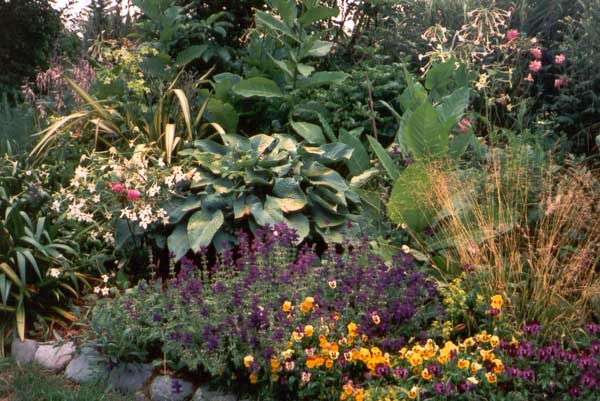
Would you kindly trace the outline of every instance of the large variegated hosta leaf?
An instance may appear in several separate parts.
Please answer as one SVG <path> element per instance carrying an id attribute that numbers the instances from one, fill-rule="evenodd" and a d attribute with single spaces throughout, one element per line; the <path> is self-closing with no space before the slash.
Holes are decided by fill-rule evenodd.
<path id="1" fill-rule="evenodd" d="M 201 210 L 194 213 L 190 218 L 187 225 L 187 229 L 190 248 L 194 251 L 198 252 L 201 247 L 206 247 L 210 245 L 215 235 L 224 223 L 224 213 L 220 210 L 211 211 L 207 210 Z"/>

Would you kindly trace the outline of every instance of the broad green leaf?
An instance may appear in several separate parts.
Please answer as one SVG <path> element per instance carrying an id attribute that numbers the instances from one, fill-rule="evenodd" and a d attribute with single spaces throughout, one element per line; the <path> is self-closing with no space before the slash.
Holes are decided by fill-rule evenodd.
<path id="1" fill-rule="evenodd" d="M 299 243 L 305 239 L 308 235 L 310 231 L 310 224 L 308 218 L 304 214 L 300 213 L 294 213 L 289 216 L 286 219 L 287 224 L 292 228 L 295 229 L 299 237 L 297 243 Z"/>
<path id="2" fill-rule="evenodd" d="M 429 102 L 425 102 L 411 113 L 404 130 L 404 136 L 408 149 L 413 155 L 415 159 L 420 159 L 438 156 L 446 154 L 448 150 L 449 140 L 449 129 L 443 126 L 441 122 L 439 113 Z"/>
<path id="3" fill-rule="evenodd" d="M 471 132 L 467 133 L 461 133 L 454 137 L 449 146 L 449 154 L 451 157 L 458 158 L 462 156 L 470 143 L 475 140 L 475 135 Z"/>
<path id="4" fill-rule="evenodd" d="M 245 196 L 235 199 L 233 204 L 234 212 L 234 218 L 237 219 L 250 215 L 252 205 L 256 203 L 260 203 L 260 199 L 254 195 L 248 195 L 250 196 Z"/>
<path id="5" fill-rule="evenodd" d="M 299 19 L 300 23 L 305 26 L 315 23 L 315 22 L 335 17 L 339 14 L 339 10 L 335 8 L 321 7 L 315 7 L 309 9 L 305 12 L 302 15 Z"/>
<path id="6" fill-rule="evenodd" d="M 306 52 L 307 56 L 316 57 L 323 57 L 327 56 L 330 52 L 333 46 L 333 42 L 323 41 L 319 40 L 315 40 L 311 45 L 311 46 Z"/>
<path id="7" fill-rule="evenodd" d="M 303 64 L 299 64 L 296 66 L 298 71 L 302 76 L 307 77 L 311 75 L 314 72 L 315 68 L 311 66 Z"/>
<path id="8" fill-rule="evenodd" d="M 201 198 L 193 194 L 184 198 L 174 198 L 170 199 L 163 204 L 162 208 L 166 211 L 169 218 L 169 224 L 175 224 L 179 223 L 184 216 L 189 212 L 196 210 L 202 206 Z"/>
<path id="9" fill-rule="evenodd" d="M 385 149 L 374 137 L 368 136 L 367 138 L 370 144 L 372 149 L 378 158 L 383 167 L 389 176 L 392 180 L 396 180 L 400 173 L 400 169 L 396 166 L 391 157 Z"/>
<path id="10" fill-rule="evenodd" d="M 345 224 L 347 221 L 346 217 L 338 214 L 328 212 L 320 206 L 316 205 L 312 208 L 313 214 L 313 218 L 318 228 L 326 229 L 327 228 L 337 227 Z"/>
<path id="11" fill-rule="evenodd" d="M 325 138 L 323 134 L 322 129 L 317 125 L 305 122 L 298 122 L 290 121 L 290 124 L 294 131 L 303 138 L 309 143 L 319 145 L 325 144 Z"/>
<path id="12" fill-rule="evenodd" d="M 467 86 L 456 90 L 449 95 L 443 98 L 441 104 L 437 108 L 443 121 L 453 119 L 457 122 L 462 116 L 469 105 L 470 90 Z"/>
<path id="13" fill-rule="evenodd" d="M 273 62 L 283 71 L 287 74 L 289 78 L 293 78 L 295 75 L 290 68 L 286 62 L 282 60 L 278 60 L 273 57 L 274 56 L 269 55 Z"/>
<path id="14" fill-rule="evenodd" d="M 175 63 L 179 66 L 184 66 L 188 64 L 194 60 L 201 57 L 208 47 L 205 43 L 204 45 L 194 45 L 189 47 L 182 51 L 177 55 Z"/>
<path id="15" fill-rule="evenodd" d="M 308 78 L 303 78 L 298 81 L 297 86 L 299 89 L 303 89 L 321 86 L 325 85 L 338 84 L 342 82 L 349 76 L 345 73 L 340 71 L 323 71 L 314 73 Z"/>
<path id="16" fill-rule="evenodd" d="M 431 196 L 432 184 L 427 172 L 421 164 L 415 163 L 406 168 L 395 181 L 393 187 L 391 196 L 387 206 L 390 219 L 397 224 L 404 223 L 413 231 L 418 232 L 429 226 L 435 214 L 430 205 L 429 200 Z"/>
<path id="17" fill-rule="evenodd" d="M 343 177 L 336 171 L 326 167 L 317 162 L 313 162 L 304 170 L 304 174 L 306 175 L 310 182 L 316 185 L 322 185 L 343 193 L 349 189 L 348 185 Z"/>
<path id="18" fill-rule="evenodd" d="M 349 146 L 343 143 L 338 142 L 336 143 L 330 143 L 322 145 L 319 147 L 304 147 L 303 150 L 308 153 L 317 157 L 320 162 L 326 165 L 329 164 L 342 161 L 348 161 L 352 158 L 353 149 Z"/>
<path id="19" fill-rule="evenodd" d="M 263 154 L 273 143 L 276 139 L 271 136 L 263 134 L 258 134 L 253 136 L 249 139 L 252 144 L 254 149 L 259 153 L 257 154 Z"/>
<path id="20" fill-rule="evenodd" d="M 262 25 L 281 33 L 287 36 L 297 42 L 301 42 L 299 40 L 289 27 L 282 21 L 270 14 L 262 12 L 257 12 L 255 15 L 257 25 Z"/>
<path id="21" fill-rule="evenodd" d="M 416 82 L 411 86 L 407 87 L 403 92 L 398 99 L 404 113 L 410 110 L 414 110 L 424 103 L 427 99 L 428 94 L 425 88 L 418 82 Z"/>
<path id="22" fill-rule="evenodd" d="M 430 90 L 435 90 L 439 92 L 443 92 L 448 85 L 454 69 L 455 65 L 454 59 L 441 63 L 436 64 L 431 68 L 427 74 L 426 78 L 425 87 Z"/>
<path id="23" fill-rule="evenodd" d="M 331 143 L 332 142 L 337 142 L 338 140 L 335 135 L 330 125 L 323 115 L 321 113 L 317 113 L 317 116 L 325 134 Z"/>
<path id="24" fill-rule="evenodd" d="M 346 161 L 350 174 L 354 176 L 362 173 L 366 170 L 370 168 L 370 161 L 368 153 L 366 149 L 359 138 L 344 129 L 341 129 L 339 135 L 339 140 L 353 149 L 352 155 L 350 159 Z"/>
<path id="25" fill-rule="evenodd" d="M 187 253 L 190 248 L 190 246 L 186 224 L 182 223 L 177 225 L 173 231 L 168 237 L 167 241 L 167 245 L 170 252 L 174 254 L 175 261 L 179 260 Z"/>
<path id="26" fill-rule="evenodd" d="M 210 114 L 207 118 L 210 122 L 215 122 L 222 126 L 227 132 L 236 132 L 238 127 L 239 117 L 237 111 L 230 103 L 226 103 L 216 98 L 212 98 L 208 101 L 206 110 Z"/>
<path id="27" fill-rule="evenodd" d="M 273 192 L 277 197 L 267 195 L 267 203 L 272 202 L 276 203 L 283 213 L 287 213 L 297 211 L 305 207 L 307 203 L 306 197 L 299 185 L 293 178 L 285 178 L 283 179 L 277 179 L 274 187 Z"/>
<path id="28" fill-rule="evenodd" d="M 265 209 L 273 209 L 277 208 L 283 213 L 287 213 L 301 210 L 307 203 L 306 199 L 283 198 L 275 197 L 267 195 L 265 205 Z"/>
<path id="29" fill-rule="evenodd" d="M 280 222 L 285 221 L 285 217 L 279 208 L 277 204 L 273 203 L 265 203 L 264 205 L 260 202 L 255 202 L 250 207 L 251 215 L 253 216 L 255 221 L 258 226 L 263 226 L 268 224 L 272 225 Z"/>
<path id="30" fill-rule="evenodd" d="M 261 77 L 254 77 L 252 78 L 246 79 L 239 82 L 232 87 L 233 92 L 238 95 L 244 97 L 252 97 L 256 96 L 261 97 L 281 97 L 283 94 L 280 89 L 274 81 Z"/>
<path id="31" fill-rule="evenodd" d="M 278 13 L 282 18 L 287 26 L 292 26 L 297 17 L 297 6 L 295 0 L 275 0 L 274 4 L 277 9 Z"/>
<path id="32" fill-rule="evenodd" d="M 198 252 L 200 248 L 209 246 L 214 236 L 224 223 L 224 216 L 221 210 L 210 211 L 208 210 L 201 210 L 194 213 L 190 218 L 187 225 L 187 229 L 190 247 L 194 252 Z"/>
<path id="33" fill-rule="evenodd" d="M 359 174 L 354 176 L 350 181 L 350 185 L 355 188 L 359 188 L 365 185 L 372 179 L 380 175 L 380 170 L 376 168 L 370 168 Z"/>

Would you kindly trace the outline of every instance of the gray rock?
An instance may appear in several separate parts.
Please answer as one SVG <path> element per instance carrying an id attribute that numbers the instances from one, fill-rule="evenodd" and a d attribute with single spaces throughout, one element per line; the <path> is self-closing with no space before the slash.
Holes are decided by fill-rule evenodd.
<path id="1" fill-rule="evenodd" d="M 218 391 L 213 391 L 208 388 L 208 386 L 202 386 L 196 390 L 193 397 L 191 401 L 237 401 L 237 396 L 232 394 L 225 393 Z"/>
<path id="2" fill-rule="evenodd" d="M 72 342 L 68 342 L 59 346 L 51 344 L 49 345 L 40 345 L 36 351 L 35 356 L 35 361 L 44 367 L 53 371 L 60 371 L 70 362 L 75 352 L 75 347 Z"/>
<path id="3" fill-rule="evenodd" d="M 151 401 L 182 401 L 190 398 L 193 393 L 193 385 L 186 381 L 168 376 L 164 375 L 155 378 L 150 386 L 149 392 Z"/>
<path id="4" fill-rule="evenodd" d="M 134 393 L 142 389 L 147 381 L 149 380 L 152 375 L 153 369 L 150 364 L 140 364 L 126 363 L 117 366 L 111 370 L 108 380 L 109 384 L 116 390 L 126 393 Z"/>
<path id="5" fill-rule="evenodd" d="M 38 348 L 38 344 L 36 341 L 27 339 L 22 342 L 17 338 L 15 338 L 12 343 L 11 350 L 11 354 L 13 358 L 19 363 L 23 365 L 33 362 L 36 352 Z"/>
<path id="6" fill-rule="evenodd" d="M 108 374 L 107 368 L 103 361 L 101 354 L 92 348 L 86 347 L 81 350 L 80 354 L 73 358 L 66 367 L 65 374 L 66 378 L 77 383 L 97 382 L 104 381 Z"/>

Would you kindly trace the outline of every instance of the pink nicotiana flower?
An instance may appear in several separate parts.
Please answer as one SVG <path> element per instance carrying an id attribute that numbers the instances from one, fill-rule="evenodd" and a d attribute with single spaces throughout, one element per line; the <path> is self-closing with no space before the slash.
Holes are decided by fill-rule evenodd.
<path id="1" fill-rule="evenodd" d="M 555 56 L 554 60 L 555 64 L 561 65 L 562 64 L 566 61 L 566 58 L 564 54 L 559 54 Z"/>
<path id="2" fill-rule="evenodd" d="M 531 48 L 530 50 L 530 54 L 536 59 L 539 60 L 542 58 L 542 53 L 541 49 L 537 48 Z"/>
<path id="3" fill-rule="evenodd" d="M 539 71 L 542 67 L 542 65 L 541 61 L 537 60 L 536 60 L 529 62 L 529 69 L 530 71 L 535 73 Z"/>
<path id="4" fill-rule="evenodd" d="M 457 125 L 462 133 L 466 133 L 471 129 L 472 125 L 469 119 L 465 118 L 464 118 L 460 121 L 459 121 Z"/>
<path id="5" fill-rule="evenodd" d="M 122 193 L 125 189 L 122 183 L 119 182 L 115 182 L 111 184 L 112 188 L 112 191 L 115 193 Z"/>
<path id="6" fill-rule="evenodd" d="M 507 35 L 507 39 L 510 41 L 512 41 L 518 38 L 519 36 L 519 31 L 515 29 L 512 29 L 508 31 Z"/>
<path id="7" fill-rule="evenodd" d="M 141 194 L 138 190 L 134 189 L 128 189 L 127 192 L 127 198 L 128 200 L 133 202 L 138 200 L 141 196 Z"/>

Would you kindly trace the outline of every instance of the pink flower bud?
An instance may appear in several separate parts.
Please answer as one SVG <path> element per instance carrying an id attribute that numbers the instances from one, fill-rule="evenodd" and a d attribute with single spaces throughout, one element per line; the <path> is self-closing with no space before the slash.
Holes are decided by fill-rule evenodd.
<path id="1" fill-rule="evenodd" d="M 567 84 L 567 81 L 565 77 L 561 77 L 554 80 L 554 86 L 556 89 L 560 89 L 561 88 Z"/>
<path id="2" fill-rule="evenodd" d="M 127 192 L 127 198 L 128 200 L 133 202 L 138 200 L 141 196 L 141 194 L 138 190 L 134 189 L 128 189 Z"/>
<path id="3" fill-rule="evenodd" d="M 464 118 L 460 121 L 459 121 L 457 125 L 462 133 L 466 133 L 471 129 L 472 125 L 469 119 L 465 118 Z"/>
<path id="4" fill-rule="evenodd" d="M 538 48 L 531 48 L 530 51 L 530 53 L 535 59 L 540 60 L 542 57 L 542 51 Z"/>
<path id="5" fill-rule="evenodd" d="M 115 182 L 111 184 L 112 186 L 112 191 L 115 193 L 122 193 L 125 189 L 122 183 L 118 182 Z"/>

